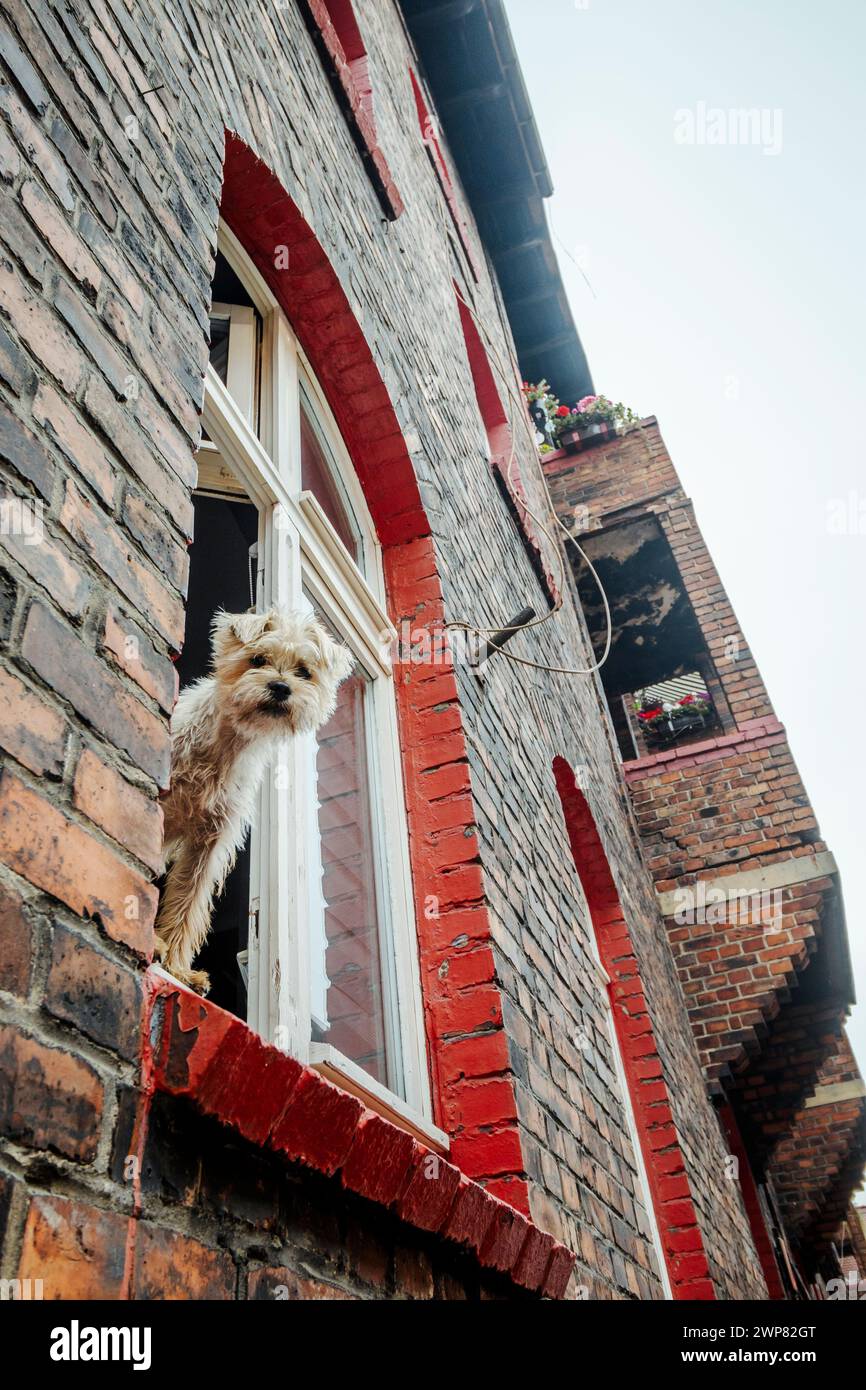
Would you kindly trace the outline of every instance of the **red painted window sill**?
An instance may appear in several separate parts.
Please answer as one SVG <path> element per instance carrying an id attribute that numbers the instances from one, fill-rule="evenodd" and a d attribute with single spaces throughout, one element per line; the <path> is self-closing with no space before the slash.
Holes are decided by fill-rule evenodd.
<path id="1" fill-rule="evenodd" d="M 250 1142 L 330 1177 L 338 1176 L 345 1188 L 394 1211 L 406 1224 L 453 1241 L 471 1250 L 483 1267 L 503 1273 L 525 1289 L 556 1299 L 563 1297 L 576 1258 L 572 1252 L 394 1124 L 365 1107 L 359 1099 L 261 1039 L 241 1020 L 151 970 L 147 974 L 146 1081 L 152 1090 L 188 1099 L 199 1111 L 234 1129 Z"/>

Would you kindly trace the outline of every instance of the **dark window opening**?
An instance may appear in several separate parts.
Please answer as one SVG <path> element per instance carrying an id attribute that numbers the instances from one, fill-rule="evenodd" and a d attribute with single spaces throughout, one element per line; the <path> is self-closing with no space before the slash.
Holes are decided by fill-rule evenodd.
<path id="1" fill-rule="evenodd" d="M 194 495 L 194 540 L 191 550 L 184 648 L 177 662 L 181 690 L 210 671 L 210 624 L 215 611 L 221 607 L 231 612 L 245 612 L 255 600 L 255 563 L 252 549 L 258 541 L 258 512 L 248 501 Z M 245 1020 L 247 1015 L 246 987 L 238 955 L 247 950 L 250 906 L 250 853 L 249 839 L 243 848 L 221 894 L 215 903 L 210 934 L 194 965 L 208 972 L 211 981 L 210 1000 Z"/>
<path id="2" fill-rule="evenodd" d="M 734 723 L 713 661 L 669 544 L 656 517 L 646 517 L 582 536 L 581 545 L 597 572 L 611 605 L 612 637 L 610 654 L 600 674 L 622 757 L 628 761 L 689 742 L 698 742 L 733 730 Z M 603 652 L 607 633 L 606 617 L 597 583 L 582 558 L 574 561 L 578 590 L 597 660 Z"/>

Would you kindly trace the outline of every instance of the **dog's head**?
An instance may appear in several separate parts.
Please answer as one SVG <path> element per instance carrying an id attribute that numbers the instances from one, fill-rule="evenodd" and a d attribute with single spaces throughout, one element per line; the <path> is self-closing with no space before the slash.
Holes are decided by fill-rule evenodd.
<path id="1" fill-rule="evenodd" d="M 218 611 L 212 621 L 213 673 L 225 708 L 246 732 L 289 735 L 314 731 L 327 721 L 335 710 L 338 685 L 351 672 L 353 661 L 349 650 L 335 641 L 313 616 L 273 608 L 265 613 L 234 614 Z"/>

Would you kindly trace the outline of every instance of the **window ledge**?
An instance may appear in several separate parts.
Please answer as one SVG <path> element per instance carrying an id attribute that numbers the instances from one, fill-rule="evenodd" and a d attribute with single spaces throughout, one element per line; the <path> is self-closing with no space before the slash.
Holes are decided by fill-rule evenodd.
<path id="1" fill-rule="evenodd" d="M 634 759 L 624 761 L 622 765 L 626 779 L 631 782 L 657 769 L 670 770 L 672 764 L 679 768 L 699 762 L 713 761 L 728 754 L 739 745 L 767 746 L 785 740 L 785 727 L 773 716 L 769 715 L 742 722 L 733 732 L 713 736 L 703 741 L 682 744 Z"/>
<path id="2" fill-rule="evenodd" d="M 481 1266 L 501 1272 L 522 1288 L 556 1299 L 563 1297 L 576 1258 L 573 1253 L 385 1116 L 370 1109 L 360 1098 L 265 1042 L 242 1021 L 170 979 L 159 967 L 147 970 L 144 1079 L 150 1089 L 187 1099 L 201 1112 L 236 1130 L 245 1139 L 332 1178 L 338 1176 L 345 1188 L 394 1211 L 404 1223 L 469 1248 Z"/>
<path id="3" fill-rule="evenodd" d="M 447 1154 L 450 1147 L 449 1136 L 366 1073 L 359 1066 L 330 1045 L 313 1043 L 310 1049 L 310 1066 L 338 1087 L 358 1097 L 364 1105 L 439 1154 Z"/>

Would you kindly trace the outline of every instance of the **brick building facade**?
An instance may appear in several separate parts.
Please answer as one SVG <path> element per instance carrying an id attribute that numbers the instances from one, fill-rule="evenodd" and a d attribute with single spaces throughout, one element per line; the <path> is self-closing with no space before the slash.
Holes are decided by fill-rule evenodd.
<path id="1" fill-rule="evenodd" d="M 42 1281 L 45 1298 L 767 1298 L 812 1285 L 863 1161 L 862 1102 L 841 1025 L 851 995 L 837 878 L 762 685 L 719 585 L 653 422 L 598 450 L 539 461 L 520 397 L 520 377 L 547 374 L 564 397 L 592 385 L 544 229 L 549 180 L 499 2 L 290 0 L 239 7 L 107 0 L 26 0 L 2 30 L 0 311 L 3 703 L 0 790 L 0 1278 Z M 202 673 L 212 609 L 266 604 L 289 593 L 320 608 L 357 655 L 359 673 L 312 761 L 266 783 L 259 824 L 224 897 L 206 962 L 215 988 L 202 1000 L 153 964 L 171 714 L 180 684 Z M 618 696 L 693 668 L 712 683 L 723 730 L 707 742 L 621 761 L 628 726 Z M 732 872 L 763 875 L 782 895 L 781 920 L 757 941 L 672 923 L 673 894 Z M 597 602 L 553 535 L 548 488 L 563 518 L 588 508 L 587 544 L 613 596 L 615 643 L 603 680 L 548 670 L 591 667 Z M 678 650 L 637 671 L 622 633 L 635 586 L 673 593 Z M 495 631 L 528 606 L 551 620 L 518 635 L 478 670 L 452 623 Z M 657 650 L 672 629 L 648 598 Z"/>
<path id="2" fill-rule="evenodd" d="M 557 513 L 575 527 L 613 605 L 613 651 L 602 675 L 647 867 L 651 875 L 709 1093 L 715 1097 L 732 1147 L 755 1190 L 751 1223 L 771 1292 L 782 1297 L 776 1259 L 768 1259 L 765 1232 L 769 1222 L 789 1263 L 790 1291 L 835 1266 L 832 1245 L 862 1174 L 866 1129 L 866 1092 L 842 1026 L 854 996 L 838 870 L 819 828 L 786 739 L 655 422 L 651 417 L 623 437 L 588 452 L 549 454 L 544 465 Z M 633 711 L 633 693 L 682 679 L 694 671 L 711 696 L 712 714 L 706 726 L 649 747 Z M 596 587 L 583 559 L 573 569 L 597 648 L 603 642 Z"/>

